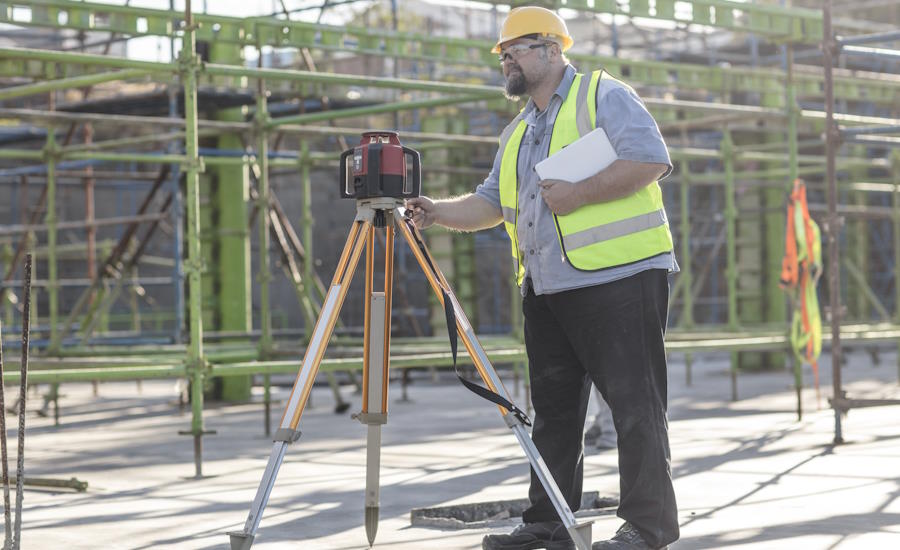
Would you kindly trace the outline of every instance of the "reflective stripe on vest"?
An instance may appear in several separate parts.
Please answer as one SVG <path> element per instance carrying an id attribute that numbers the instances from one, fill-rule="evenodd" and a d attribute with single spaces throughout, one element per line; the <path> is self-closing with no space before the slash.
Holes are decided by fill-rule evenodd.
<path id="1" fill-rule="evenodd" d="M 586 205 L 566 215 L 554 217 L 561 249 L 567 262 L 577 270 L 594 271 L 636 262 L 672 250 L 673 246 L 660 188 L 656 181 L 629 196 L 609 202 Z M 593 130 L 596 119 L 596 96 L 600 78 L 612 78 L 600 71 L 595 71 L 589 80 L 577 74 L 557 116 L 552 132 L 549 156 Z M 517 263 L 517 282 L 521 285 L 525 272 L 522 253 L 518 250 L 516 228 L 518 205 L 518 151 L 527 125 L 519 114 L 501 134 L 500 196 L 505 226 L 511 240 L 511 252 Z"/>
<path id="2" fill-rule="evenodd" d="M 658 227 L 667 223 L 665 211 L 662 209 L 652 212 L 590 228 L 563 237 L 563 242 L 567 251 L 571 251 L 595 243 L 606 241 L 648 229 Z"/>
<path id="3" fill-rule="evenodd" d="M 512 141 L 519 145 L 525 130 L 525 124 L 522 120 L 522 112 L 513 119 L 513 121 L 501 132 L 499 149 L 502 153 L 499 179 L 501 183 L 500 188 L 501 207 L 504 220 L 504 226 L 510 238 L 512 256 L 515 260 L 515 275 L 517 284 L 521 286 L 525 273 L 524 260 L 519 253 L 517 240 L 516 227 L 518 208 L 518 195 L 516 170 L 519 148 L 506 146 Z M 503 185 L 502 182 L 512 178 L 513 185 Z"/>

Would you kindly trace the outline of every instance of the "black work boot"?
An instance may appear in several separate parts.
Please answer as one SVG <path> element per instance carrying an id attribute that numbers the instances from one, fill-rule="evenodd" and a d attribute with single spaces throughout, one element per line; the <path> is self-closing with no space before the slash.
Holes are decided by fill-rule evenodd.
<path id="1" fill-rule="evenodd" d="M 510 534 L 494 535 L 486 535 L 482 542 L 482 550 L 531 550 L 536 549 L 559 550 L 574 550 L 575 546 L 573 541 L 564 526 L 561 522 L 538 522 L 518 525 Z"/>
<path id="2" fill-rule="evenodd" d="M 597 542 L 592 545 L 592 550 L 666 550 L 668 546 L 656 549 L 648 544 L 638 532 L 629 522 L 625 522 L 611 539 Z"/>

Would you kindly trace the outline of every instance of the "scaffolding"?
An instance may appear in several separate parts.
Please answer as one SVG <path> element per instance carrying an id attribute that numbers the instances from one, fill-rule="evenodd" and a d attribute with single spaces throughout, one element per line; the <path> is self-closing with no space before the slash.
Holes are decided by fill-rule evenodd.
<path id="1" fill-rule="evenodd" d="M 312 211 L 313 171 L 336 167 L 338 141 L 358 135 L 363 128 L 336 125 L 338 120 L 426 113 L 418 127 L 401 130 L 404 141 L 426 153 L 424 169 L 449 192 L 461 177 L 485 172 L 465 165 L 465 156 L 496 147 L 496 131 L 472 136 L 459 121 L 462 106 L 506 119 L 515 111 L 496 84 L 496 60 L 489 41 L 293 21 L 288 15 L 242 18 L 192 13 L 190 0 L 184 12 L 61 0 L 0 1 L 0 24 L 108 35 L 101 47 L 134 37 L 155 36 L 171 40 L 172 62 L 152 62 L 82 52 L 0 47 L 0 75 L 13 83 L 0 90 L 1 119 L 35 125 L 44 141 L 42 148 L 0 147 L 0 184 L 19 191 L 26 205 L 30 186 L 41 185 L 41 197 L 21 213 L 22 223 L 3 223 L 0 239 L 5 239 L 3 301 L 7 320 L 14 314 L 17 264 L 27 249 L 46 259 L 46 273 L 35 283 L 47 299 L 42 356 L 32 359 L 32 383 L 173 378 L 189 379 L 196 476 L 202 475 L 203 389 L 211 378 L 263 375 L 267 430 L 271 375 L 297 371 L 301 350 L 282 341 L 273 323 L 271 247 L 276 249 L 308 326 L 323 296 L 316 280 L 313 223 L 329 215 Z M 738 369 L 757 365 L 763 351 L 776 364 L 789 346 L 784 299 L 769 277 L 779 269 L 785 189 L 797 177 L 807 178 L 814 193 L 827 192 L 830 304 L 840 303 L 840 269 L 853 270 L 852 302 L 862 304 L 853 322 L 842 324 L 839 306 L 831 309 L 836 441 L 841 441 L 840 412 L 866 403 L 846 399 L 840 385 L 840 343 L 895 344 L 900 333 L 900 291 L 896 290 L 900 241 L 900 158 L 879 148 L 894 146 L 900 121 L 900 77 L 831 67 L 837 44 L 846 55 L 895 59 L 890 50 L 862 45 L 897 40 L 896 32 L 861 36 L 862 22 L 842 21 L 840 31 L 851 35 L 837 39 L 827 11 L 721 0 L 600 2 L 571 1 L 548 4 L 598 14 L 669 21 L 691 28 L 748 33 L 777 49 L 782 72 L 762 65 L 743 67 L 574 53 L 570 57 L 579 67 L 601 67 L 647 92 L 642 94 L 667 138 L 676 172 L 664 188 L 676 233 L 681 271 L 672 289 L 674 328 L 669 334 L 668 351 L 686 354 L 688 379 L 693 356 L 708 351 L 727 351 L 731 358 L 731 397 L 738 399 Z M 884 220 L 891 226 L 893 303 L 883 303 L 884 290 L 871 288 L 863 265 L 840 262 L 838 216 Z M 87 205 L 99 180 L 130 180 L 150 188 L 130 215 L 99 218 L 87 207 L 83 221 L 57 219 L 61 183 L 82 181 Z M 342 73 L 317 68 L 312 53 L 399 61 L 466 68 L 464 82 L 448 71 L 444 78 L 404 78 Z M 395 339 L 394 368 L 449 366 L 453 359 L 438 338 Z M 103 100 L 88 101 L 91 91 L 112 84 L 134 90 L 130 95 L 107 94 L 106 100 L 124 106 L 152 85 L 161 86 L 168 116 L 104 111 Z M 457 267 L 457 288 L 471 288 L 473 243 L 438 233 L 437 255 Z M 296 232 L 269 182 L 276 170 L 298 174 L 303 214 Z M 483 341 L 493 363 L 524 363 L 513 299 L 507 334 Z M 136 303 L 143 288 L 172 287 L 172 311 L 147 314 Z M 236 199 L 217 203 L 216 220 L 211 219 L 207 175 L 217 170 L 220 188 L 237 176 Z M 291 95 L 320 98 L 317 111 L 286 114 L 269 101 Z M 124 291 L 132 302 L 129 331 L 110 332 L 111 308 Z M 262 67 L 263 57 L 283 48 L 296 51 L 307 69 Z M 59 260 L 84 252 L 89 268 L 84 278 L 60 278 Z M 147 253 L 147 244 L 167 226 L 172 238 L 172 257 L 164 261 Z M 362 362 L 350 347 L 347 356 L 324 360 L 322 372 L 361 370 Z M 795 51 L 824 45 L 823 68 L 795 64 Z M 257 272 L 252 276 L 246 211 L 251 204 L 258 249 Z M 841 186 L 862 202 L 840 205 L 835 179 L 838 169 L 852 180 Z M 208 330 L 213 289 L 238 305 L 215 302 L 220 329 Z M 60 245 L 59 231 L 84 228 L 87 242 Z M 116 225 L 122 229 L 118 240 L 95 243 L 96 228 Z M 143 262 L 166 266 L 169 276 L 143 277 L 136 270 Z M 212 230 L 229 254 L 212 259 L 208 244 Z M 838 156 L 838 138 L 868 148 Z M 242 62 L 243 49 L 256 51 L 258 67 Z M 890 197 L 890 206 L 869 205 L 867 196 Z M 707 219 L 691 219 L 698 205 L 715 213 Z M 799 415 L 802 373 L 794 366 Z M 281 150 L 283 136 L 298 141 L 296 150 Z M 202 117 L 199 96 L 217 107 Z M 362 90 L 364 102 L 336 104 Z M 109 129 L 113 136 L 96 142 L 97 128 Z M 71 105 L 56 105 L 60 93 L 75 99 Z M 214 262 L 220 278 L 205 281 Z M 250 312 L 258 307 L 258 329 L 254 329 Z M 141 329 L 149 321 L 159 328 L 151 334 Z M 3 377 L 12 384 L 18 375 L 8 371 Z M 60 308 L 63 291 L 72 307 Z M 254 304 L 249 278 L 259 293 Z M 882 322 L 870 322 L 873 309 Z"/>
<path id="2" fill-rule="evenodd" d="M 900 38 L 900 32 L 879 33 L 850 37 L 835 36 L 832 30 L 832 0 L 827 0 L 823 7 L 823 18 L 825 34 L 822 46 L 824 57 L 826 124 L 825 132 L 826 146 L 826 182 L 828 209 L 826 224 L 829 266 L 827 271 L 830 311 L 833 396 L 830 402 L 835 414 L 834 444 L 844 443 L 841 417 L 852 408 L 900 404 L 900 400 L 874 399 L 849 399 L 842 387 L 842 349 L 841 262 L 841 253 L 839 245 L 840 231 L 844 221 L 838 212 L 838 192 L 836 166 L 837 151 L 842 141 L 885 147 L 900 147 L 900 125 L 869 127 L 840 127 L 833 114 L 835 105 L 833 75 L 835 58 L 840 54 L 900 60 L 900 50 L 859 46 L 863 44 L 891 42 Z M 895 288 L 900 286 L 900 252 L 900 226 L 896 217 L 900 178 L 900 158 L 894 149 L 892 169 L 894 187 L 891 192 L 894 211 L 894 248 Z M 895 322 L 900 320 L 900 300 L 897 300 Z"/>

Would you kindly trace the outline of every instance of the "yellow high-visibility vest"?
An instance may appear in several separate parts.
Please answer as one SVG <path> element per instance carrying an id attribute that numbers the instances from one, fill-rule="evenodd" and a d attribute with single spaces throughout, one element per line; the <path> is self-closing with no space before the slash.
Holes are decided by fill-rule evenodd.
<path id="1" fill-rule="evenodd" d="M 673 250 L 673 242 L 666 215 L 658 182 L 653 182 L 632 195 L 611 201 L 583 206 L 566 215 L 554 215 L 560 247 L 567 262 L 576 269 L 582 271 L 594 271 L 625 265 Z M 551 155 L 593 130 L 596 124 L 596 93 L 600 79 L 612 78 L 601 70 L 593 72 L 589 80 L 577 73 L 567 96 L 561 106 L 553 128 L 549 153 Z M 500 198 L 505 228 L 510 238 L 512 254 L 517 263 L 516 281 L 521 286 L 525 274 L 524 259 L 518 247 L 516 228 L 518 213 L 518 155 L 521 141 L 527 126 L 521 113 L 505 128 L 500 137 L 501 162 L 499 180 Z"/>

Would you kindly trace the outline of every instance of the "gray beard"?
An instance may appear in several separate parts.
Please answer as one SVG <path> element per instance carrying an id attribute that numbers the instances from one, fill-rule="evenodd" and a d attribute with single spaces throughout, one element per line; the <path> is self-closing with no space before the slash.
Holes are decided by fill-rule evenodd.
<path id="1" fill-rule="evenodd" d="M 517 100 L 528 91 L 528 84 L 524 75 L 521 71 L 514 72 L 506 79 L 505 88 L 506 94 L 509 99 Z"/>

